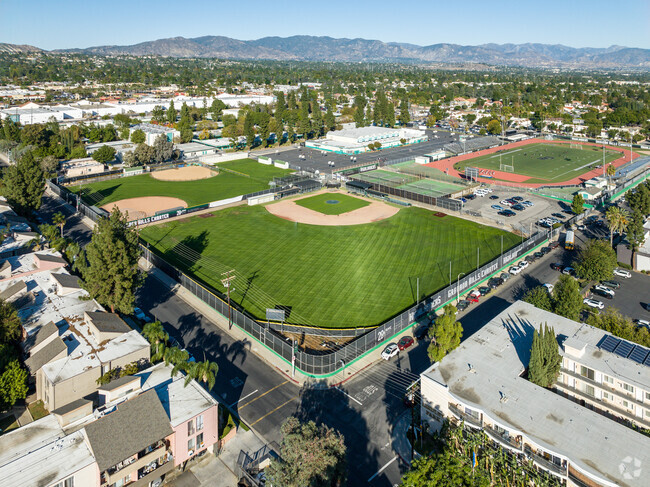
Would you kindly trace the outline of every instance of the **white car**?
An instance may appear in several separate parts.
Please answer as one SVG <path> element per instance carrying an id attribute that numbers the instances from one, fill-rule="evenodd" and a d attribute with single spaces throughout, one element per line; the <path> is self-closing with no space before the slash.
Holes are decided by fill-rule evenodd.
<path id="1" fill-rule="evenodd" d="M 611 289 L 603 285 L 596 285 L 594 288 L 594 289 L 606 294 L 607 294 L 612 297 L 616 296 L 615 295 L 615 292 Z"/>
<path id="2" fill-rule="evenodd" d="M 547 292 L 551 293 L 553 291 L 554 287 L 554 285 L 549 283 L 546 283 L 542 285 L 549 291 Z"/>
<path id="3" fill-rule="evenodd" d="M 518 267 L 522 269 L 526 269 L 529 265 L 529 262 L 525 260 L 523 260 L 519 263 Z"/>
<path id="4" fill-rule="evenodd" d="M 605 308 L 603 302 L 596 300 L 588 298 L 583 299 L 583 303 L 593 308 L 596 308 L 601 310 Z"/>
<path id="5" fill-rule="evenodd" d="M 501 204 L 509 207 L 513 204 L 505 199 L 503 200 L 501 200 L 500 203 Z"/>
<path id="6" fill-rule="evenodd" d="M 518 275 L 523 269 L 517 266 L 514 266 L 509 269 L 509 273 L 513 275 Z"/>
<path id="7" fill-rule="evenodd" d="M 399 349 L 397 345 L 398 344 L 392 343 L 385 348 L 381 354 L 381 356 L 384 360 L 388 360 L 393 357 L 397 355 L 399 353 Z"/>
<path id="8" fill-rule="evenodd" d="M 627 278 L 631 278 L 631 274 L 629 271 L 622 269 L 615 269 L 613 272 L 613 274 L 619 277 Z"/>

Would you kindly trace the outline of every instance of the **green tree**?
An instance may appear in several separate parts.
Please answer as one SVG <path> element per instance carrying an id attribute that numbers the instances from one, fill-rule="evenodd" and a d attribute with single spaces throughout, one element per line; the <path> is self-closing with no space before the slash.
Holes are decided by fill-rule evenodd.
<path id="1" fill-rule="evenodd" d="M 169 337 L 162 324 L 159 320 L 154 322 L 146 323 L 143 328 L 142 333 L 144 337 L 148 340 L 151 345 L 151 361 L 156 362 L 163 359 L 166 347 Z"/>
<path id="2" fill-rule="evenodd" d="M 15 165 L 11 165 L 5 169 L 2 179 L 2 193 L 15 211 L 22 215 L 29 216 L 34 211 L 40 208 L 45 187 L 45 181 L 43 171 L 39 163 L 36 161 L 31 153 L 27 153 L 21 157 Z"/>
<path id="3" fill-rule="evenodd" d="M 75 159 L 86 158 L 87 154 L 86 150 L 84 146 L 79 145 L 79 146 L 74 147 L 71 151 L 70 155 L 70 159 Z"/>
<path id="4" fill-rule="evenodd" d="M 575 194 L 572 201 L 571 208 L 574 214 L 579 214 L 583 212 L 584 206 L 585 201 L 581 194 L 577 193 L 579 194 Z"/>
<path id="5" fill-rule="evenodd" d="M 40 160 L 40 164 L 43 171 L 45 175 L 56 175 L 59 165 L 59 160 L 54 155 L 49 155 Z"/>
<path id="6" fill-rule="evenodd" d="M 10 342 L 16 341 L 21 337 L 22 331 L 22 327 L 20 319 L 13 305 L 0 299 L 0 344 L 6 344 Z"/>
<path id="7" fill-rule="evenodd" d="M 501 133 L 501 124 L 498 120 L 494 119 L 489 121 L 486 128 L 488 133 L 493 134 L 491 135 L 496 135 Z"/>
<path id="8" fill-rule="evenodd" d="M 317 426 L 313 421 L 302 423 L 295 417 L 289 417 L 281 428 L 283 437 L 280 448 L 280 457 L 272 460 L 267 470 L 267 477 L 273 485 L 285 487 L 337 487 L 345 484 L 347 473 L 346 449 L 343 435 L 323 424 Z"/>
<path id="9" fill-rule="evenodd" d="M 577 281 L 572 277 L 568 275 L 561 275 L 555 286 L 554 290 L 553 309 L 554 313 L 565 317 L 572 320 L 577 320 L 582 306 L 582 299 Z"/>
<path id="10" fill-rule="evenodd" d="M 152 121 L 162 124 L 166 122 L 165 112 L 162 106 L 155 106 L 152 112 Z"/>
<path id="11" fill-rule="evenodd" d="M 168 124 L 172 124 L 176 123 L 177 112 L 174 106 L 174 103 L 172 99 L 170 102 L 169 108 L 167 109 L 166 116 Z"/>
<path id="12" fill-rule="evenodd" d="M 626 200 L 632 211 L 637 210 L 644 216 L 650 214 L 650 191 L 645 184 L 640 184 L 635 188 L 626 192 Z"/>
<path id="13" fill-rule="evenodd" d="M 591 314 L 587 322 L 591 326 L 604 330 L 618 337 L 628 340 L 646 347 L 650 347 L 650 330 L 642 326 L 638 326 L 629 318 L 623 315 L 616 309 L 612 307 L 607 307 L 604 311 L 598 314 Z"/>
<path id="14" fill-rule="evenodd" d="M 553 310 L 552 298 L 548 290 L 545 286 L 536 286 L 525 293 L 523 297 L 523 301 L 531 304 L 541 309 L 552 312 Z"/>
<path id="15" fill-rule="evenodd" d="M 59 227 L 60 229 L 60 235 L 62 239 L 63 237 L 63 230 L 66 222 L 66 218 L 64 214 L 60 212 L 58 212 L 53 215 L 52 220 L 53 224 Z"/>
<path id="16" fill-rule="evenodd" d="M 561 357 L 558 350 L 558 346 L 554 330 L 546 324 L 543 329 L 540 325 L 540 331 L 535 330 L 532 343 L 529 364 L 528 377 L 530 381 L 542 387 L 549 388 L 554 384 L 559 375 L 561 364 Z"/>
<path id="17" fill-rule="evenodd" d="M 146 139 L 146 135 L 145 134 L 141 129 L 138 129 L 134 131 L 133 132 L 130 139 L 132 143 L 139 144 L 144 143 Z"/>
<path id="18" fill-rule="evenodd" d="M 408 100 L 407 98 L 403 98 L 400 103 L 400 110 L 399 121 L 401 125 L 405 125 L 411 121 L 409 110 L 409 105 Z"/>
<path id="19" fill-rule="evenodd" d="M 116 208 L 109 217 L 99 219 L 93 231 L 91 242 L 86 248 L 86 256 L 88 264 L 83 273 L 83 285 L 92 298 L 96 299 L 100 304 L 108 306 L 113 313 L 117 311 L 127 314 L 133 313 L 135 293 L 143 281 L 143 277 L 138 268 L 138 261 L 141 255 L 141 250 L 138 244 L 138 237 L 135 230 L 127 225 L 127 217 Z"/>
<path id="20" fill-rule="evenodd" d="M 455 307 L 449 304 L 444 307 L 443 314 L 437 317 L 433 325 L 429 331 L 429 335 L 432 340 L 428 348 L 428 355 L 432 362 L 438 362 L 451 351 L 459 346 L 463 331 L 461 323 L 455 320 L 457 311 Z"/>
<path id="21" fill-rule="evenodd" d="M 152 147 L 153 151 L 153 162 L 159 163 L 170 160 L 173 155 L 173 143 L 167 139 L 166 135 L 161 135 L 156 138 Z"/>
<path id="22" fill-rule="evenodd" d="M 613 236 L 614 232 L 620 233 L 624 232 L 627 226 L 629 217 L 629 213 L 625 210 L 617 206 L 612 206 L 607 209 L 606 214 L 606 218 L 608 222 L 610 230 L 610 245 L 613 245 Z"/>
<path id="23" fill-rule="evenodd" d="M 0 410 L 5 410 L 13 406 L 17 401 L 26 397 L 28 391 L 27 380 L 28 374 L 26 370 L 22 368 L 17 360 L 13 360 L 8 365 L 0 376 Z"/>
<path id="24" fill-rule="evenodd" d="M 632 250 L 631 265 L 634 265 L 634 257 L 637 250 L 643 245 L 645 240 L 644 221 L 643 214 L 636 208 L 632 213 L 627 229 L 627 239 L 630 245 L 630 249 Z"/>
<path id="25" fill-rule="evenodd" d="M 112 147 L 107 145 L 103 145 L 97 150 L 92 154 L 92 158 L 96 161 L 103 164 L 113 161 L 115 158 L 116 150 Z"/>
<path id="26" fill-rule="evenodd" d="M 189 364 L 187 375 L 185 382 L 186 387 L 192 379 L 196 380 L 205 384 L 208 386 L 208 392 L 213 389 L 219 367 L 216 363 L 206 360 L 202 362 L 194 362 Z"/>
<path id="27" fill-rule="evenodd" d="M 575 267 L 576 272 L 582 279 L 595 280 L 599 281 L 611 278 L 616 267 L 617 263 L 617 256 L 611 245 L 605 241 L 591 239 L 581 249 Z"/>
<path id="28" fill-rule="evenodd" d="M 222 101 L 218 99 L 214 99 L 211 105 L 210 111 L 212 116 L 212 120 L 216 121 L 221 117 L 223 110 L 227 108 L 227 105 Z"/>
<path id="29" fill-rule="evenodd" d="M 401 487 L 476 487 L 479 483 L 479 476 L 474 476 L 472 472 L 471 464 L 449 448 L 445 447 L 442 452 L 429 456 L 421 457 L 414 461 L 410 469 L 402 478 Z"/>
<path id="30" fill-rule="evenodd" d="M 172 364 L 173 366 L 171 373 L 172 376 L 176 376 L 179 371 L 187 371 L 189 366 L 188 362 L 189 358 L 189 353 L 185 350 L 180 349 L 177 347 L 169 347 L 164 352 L 163 359 L 166 365 Z"/>

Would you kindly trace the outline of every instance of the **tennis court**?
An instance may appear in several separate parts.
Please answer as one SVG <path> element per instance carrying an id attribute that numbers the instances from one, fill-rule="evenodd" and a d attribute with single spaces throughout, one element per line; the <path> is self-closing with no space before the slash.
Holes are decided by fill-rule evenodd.
<path id="1" fill-rule="evenodd" d="M 427 178 L 417 175 L 402 173 L 398 173 L 379 169 L 355 175 L 354 178 L 370 183 L 378 184 L 394 188 L 398 188 L 415 193 L 433 197 L 438 197 L 461 191 L 466 188 L 463 185 L 450 182 Z M 434 170 L 441 175 L 446 176 L 438 170 Z"/>

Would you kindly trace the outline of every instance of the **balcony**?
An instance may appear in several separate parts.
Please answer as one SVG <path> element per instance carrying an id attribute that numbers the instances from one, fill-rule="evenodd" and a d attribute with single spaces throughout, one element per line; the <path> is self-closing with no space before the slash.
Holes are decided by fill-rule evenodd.
<path id="1" fill-rule="evenodd" d="M 520 439 L 519 441 L 515 438 L 506 433 L 500 433 L 495 429 L 485 424 L 484 429 L 485 433 L 491 438 L 496 441 L 500 444 L 508 448 L 513 449 L 520 453 L 522 450 L 522 445 Z"/>
<path id="2" fill-rule="evenodd" d="M 170 460 L 165 462 L 153 469 L 148 471 L 148 473 L 144 473 L 144 468 L 143 471 L 138 473 L 138 480 L 127 485 L 130 487 L 148 487 L 151 481 L 161 477 L 175 468 L 173 460 L 170 453 Z"/>
<path id="3" fill-rule="evenodd" d="M 476 428 L 482 428 L 482 421 L 475 417 L 462 411 L 456 406 L 452 404 L 449 404 L 449 409 L 455 416 L 463 421 L 467 424 Z"/>
<path id="4" fill-rule="evenodd" d="M 118 469 L 113 468 L 108 470 L 102 477 L 102 485 L 110 485 L 122 479 L 126 476 L 147 466 L 154 463 L 158 463 L 158 459 L 162 457 L 162 465 L 170 461 L 173 457 L 170 451 L 166 449 L 166 443 L 162 441 L 143 451 L 138 454 L 138 459 L 132 460 L 127 464 Z"/>
<path id="5" fill-rule="evenodd" d="M 535 464 L 545 470 L 556 475 L 563 477 L 563 478 L 567 476 L 567 468 L 566 464 L 563 466 L 559 465 L 544 457 L 544 456 L 532 451 L 527 445 L 524 452 L 528 457 L 532 459 Z"/>
<path id="6" fill-rule="evenodd" d="M 592 386 L 596 389 L 600 389 L 618 397 L 619 398 L 626 400 L 638 407 L 648 407 L 648 404 L 637 400 L 634 394 L 614 387 L 606 383 L 600 383 L 574 372 L 561 368 L 561 372 L 567 376 L 574 378 Z"/>

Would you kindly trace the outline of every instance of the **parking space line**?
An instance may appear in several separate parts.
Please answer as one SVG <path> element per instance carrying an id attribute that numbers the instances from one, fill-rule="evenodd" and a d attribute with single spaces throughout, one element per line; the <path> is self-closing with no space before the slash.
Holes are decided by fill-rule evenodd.
<path id="1" fill-rule="evenodd" d="M 396 455 L 394 458 L 387 463 L 379 470 L 372 476 L 368 479 L 368 483 L 369 483 L 382 472 L 390 465 L 394 462 L 399 458 L 399 455 Z"/>
<path id="2" fill-rule="evenodd" d="M 364 404 L 348 394 L 343 390 L 338 387 L 336 387 L 334 388 L 338 390 L 352 400 L 359 404 L 359 405 L 363 405 Z"/>
<path id="3" fill-rule="evenodd" d="M 258 423 L 258 422 L 262 420 L 279 409 L 283 407 L 289 403 L 299 398 L 301 396 L 297 395 L 296 395 L 267 413 L 263 416 L 258 419 L 254 422 L 248 425 L 251 427 Z"/>
<path id="4" fill-rule="evenodd" d="M 270 389 L 264 393 L 252 400 L 244 404 L 237 409 L 240 411 L 245 407 L 261 398 L 272 391 L 289 382 L 289 380 L 286 380 L 280 384 Z"/>
<path id="5" fill-rule="evenodd" d="M 256 389 L 256 390 L 248 394 L 242 398 L 228 406 L 228 408 L 231 408 L 236 405 L 241 401 L 245 399 L 258 392 L 258 389 Z"/>

